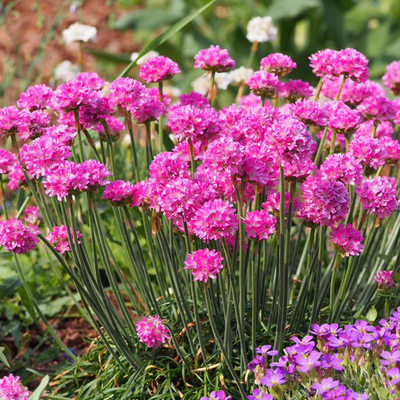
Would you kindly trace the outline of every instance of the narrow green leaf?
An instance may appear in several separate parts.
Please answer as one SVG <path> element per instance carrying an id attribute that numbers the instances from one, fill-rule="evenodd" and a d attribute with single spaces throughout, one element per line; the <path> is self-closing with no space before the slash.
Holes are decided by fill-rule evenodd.
<path id="1" fill-rule="evenodd" d="M 268 11 L 268 13 L 272 18 L 277 19 L 284 19 L 293 18 L 298 16 L 305 11 L 311 8 L 319 7 L 321 3 L 317 0 L 275 0 L 271 5 Z"/>
<path id="2" fill-rule="evenodd" d="M 0 299 L 2 299 L 10 296 L 15 293 L 15 292 L 22 284 L 21 280 L 17 277 L 11 277 L 7 279 L 6 279 L 3 284 L 0 285 Z"/>
<path id="3" fill-rule="evenodd" d="M 4 348 L 2 347 L 0 347 L 0 362 L 6 366 L 8 368 L 10 368 L 10 364 L 9 364 L 7 359 L 3 351 Z"/>
<path id="4" fill-rule="evenodd" d="M 154 49 L 167 40 L 172 36 L 178 32 L 195 18 L 199 15 L 215 2 L 217 0 L 211 0 L 211 1 L 191 14 L 185 17 L 172 26 L 165 32 L 148 42 L 143 48 L 136 59 L 136 60 L 131 61 L 118 77 L 123 77 L 127 75 L 132 68 L 136 65 L 136 61 L 145 54 L 150 51 Z"/>
<path id="5" fill-rule="evenodd" d="M 29 398 L 29 400 L 40 400 L 40 397 L 46 388 L 49 382 L 49 377 L 47 374 L 42 380 L 40 384 L 32 394 Z"/>

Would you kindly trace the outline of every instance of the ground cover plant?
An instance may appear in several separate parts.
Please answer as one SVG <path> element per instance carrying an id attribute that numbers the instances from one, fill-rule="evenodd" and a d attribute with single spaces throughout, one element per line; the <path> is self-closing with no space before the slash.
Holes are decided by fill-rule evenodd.
<path id="1" fill-rule="evenodd" d="M 398 209 L 398 196 L 400 147 L 396 129 L 400 122 L 400 102 L 389 97 L 400 93 L 400 61 L 389 63 L 381 85 L 369 79 L 368 59 L 354 48 L 320 50 L 310 56 L 310 67 L 320 83 L 314 88 L 305 80 L 287 78 L 298 65 L 290 56 L 273 52 L 262 57 L 257 71 L 236 64 L 228 50 L 216 45 L 200 50 L 194 57 L 194 68 L 204 72 L 195 84 L 199 91 L 183 94 L 177 100 L 166 94 L 167 82 L 182 72 L 180 66 L 168 57 L 145 54 L 201 12 L 202 8 L 145 47 L 115 81 L 107 82 L 95 73 L 83 72 L 54 89 L 42 84 L 29 87 L 15 105 L 0 109 L 0 131 L 5 143 L 0 152 L 0 178 L 4 218 L 0 222 L 0 244 L 11 254 L 27 299 L 56 342 L 76 364 L 57 379 L 58 385 L 48 398 L 66 398 L 75 396 L 67 382 L 87 380 L 83 387 L 74 386 L 82 398 L 93 398 L 93 391 L 103 387 L 97 398 L 168 398 L 255 399 L 319 397 L 326 398 L 395 398 L 398 389 L 397 312 L 377 329 L 362 320 L 339 331 L 337 324 L 363 316 L 372 320 L 388 316 L 397 307 L 400 224 Z M 31 252 L 57 265 L 58 277 L 80 313 L 97 329 L 103 350 L 98 354 L 99 364 L 112 365 L 113 377 L 90 379 L 76 372 L 81 360 L 58 337 L 32 292 L 20 259 Z M 251 44 L 250 61 L 261 43 L 271 41 L 278 33 L 270 17 L 258 17 L 249 21 L 247 37 Z M 365 379 L 350 385 L 360 366 L 383 387 L 379 395 L 364 392 Z M 15 387 L 16 397 L 29 397 L 17 378 L 9 376 L 0 381 L 4 397 Z M 235 104 L 224 104 L 219 92 L 228 83 L 237 87 Z M 89 40 L 91 29 L 80 26 L 68 33 L 77 41 Z M 319 338 L 316 344 L 309 335 L 287 347 L 290 336 L 305 334 L 310 329 Z M 332 373 L 347 368 L 345 379 L 351 387 L 343 387 Z M 137 78 L 126 77 L 136 63 L 140 66 Z M 251 396 L 253 381 L 248 370 L 255 372 L 256 389 Z M 266 356 L 276 357 L 267 369 Z M 259 347 L 270 339 L 271 347 Z"/>

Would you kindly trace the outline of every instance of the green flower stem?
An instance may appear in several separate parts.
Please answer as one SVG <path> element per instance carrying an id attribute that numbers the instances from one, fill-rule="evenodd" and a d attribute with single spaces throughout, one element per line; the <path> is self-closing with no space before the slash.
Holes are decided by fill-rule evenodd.
<path id="1" fill-rule="evenodd" d="M 340 100 L 341 94 L 345 84 L 347 77 L 347 75 L 343 75 L 342 78 L 338 91 L 335 97 L 336 102 L 337 101 Z"/>
<path id="2" fill-rule="evenodd" d="M 5 217 L 5 219 L 8 219 L 8 213 L 6 201 L 5 196 L 4 185 L 3 178 L 3 174 L 0 174 L 0 185 L 1 195 L 2 201 L 3 213 Z"/>
<path id="3" fill-rule="evenodd" d="M 314 162 L 317 165 L 319 165 L 320 159 L 322 154 L 326 139 L 329 128 L 325 126 L 322 138 L 319 145 L 317 153 L 315 157 Z"/>
<path id="4" fill-rule="evenodd" d="M 336 272 L 339 270 L 340 264 L 340 253 L 336 251 L 335 258 L 334 265 L 333 265 L 331 278 L 330 291 L 330 300 L 329 315 L 328 319 L 329 323 L 332 323 L 332 319 L 334 304 L 334 297 L 336 276 Z"/>
<path id="5" fill-rule="evenodd" d="M 315 89 L 314 101 L 318 101 L 324 82 L 323 78 L 321 78 L 318 83 L 316 90 Z"/>
<path id="6" fill-rule="evenodd" d="M 107 142 L 107 146 L 109 158 L 111 165 L 111 171 L 115 180 L 116 178 L 117 180 L 116 165 L 114 157 L 113 145 L 112 140 L 110 128 L 105 120 L 103 120 L 102 123 L 106 134 Z"/>
<path id="7" fill-rule="evenodd" d="M 146 136 L 146 155 L 147 167 L 149 167 L 153 158 L 153 154 L 151 138 L 151 124 L 150 122 L 146 122 L 145 124 Z"/>
<path id="8" fill-rule="evenodd" d="M 326 229 L 321 225 L 319 228 L 319 234 L 318 257 L 318 261 L 316 267 L 315 275 L 314 290 L 313 310 L 312 312 L 311 323 L 315 322 L 318 314 L 319 309 L 318 304 L 319 306 L 319 300 L 321 280 L 321 274 L 324 261 L 323 259 L 324 241 L 325 233 Z"/>
<path id="9" fill-rule="evenodd" d="M 79 155 L 80 161 L 81 163 L 86 159 L 84 158 L 83 145 L 81 135 L 81 125 L 79 121 L 79 111 L 80 110 L 76 109 L 74 111 L 74 116 L 76 129 L 78 133 L 78 141 Z"/>
<path id="10" fill-rule="evenodd" d="M 336 145 L 336 141 L 337 131 L 334 129 L 332 132 L 331 144 L 330 151 L 330 155 L 334 154 Z"/>
<path id="11" fill-rule="evenodd" d="M 132 119 L 131 115 L 129 111 L 125 110 L 125 124 L 128 128 L 128 133 L 129 131 L 131 149 L 134 167 L 134 176 L 137 182 L 138 181 L 140 180 L 140 173 L 136 145 L 134 136 Z"/>
<path id="12" fill-rule="evenodd" d="M 161 114 L 158 121 L 158 125 L 159 143 L 159 151 L 162 152 L 163 150 L 163 134 L 164 136 L 163 127 L 163 115 Z M 158 81 L 159 94 L 160 102 L 163 103 L 164 103 L 163 94 L 163 83 L 161 80 L 159 83 Z"/>

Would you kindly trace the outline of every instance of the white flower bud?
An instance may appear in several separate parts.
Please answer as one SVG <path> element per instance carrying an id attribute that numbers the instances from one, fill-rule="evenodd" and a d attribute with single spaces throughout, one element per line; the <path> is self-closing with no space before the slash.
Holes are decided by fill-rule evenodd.
<path id="1" fill-rule="evenodd" d="M 74 78 L 75 76 L 79 74 L 79 69 L 78 65 L 73 64 L 68 60 L 66 60 L 57 65 L 54 71 L 54 78 L 58 81 L 66 82 Z"/>
<path id="2" fill-rule="evenodd" d="M 62 35 L 64 41 L 66 45 L 76 42 L 83 42 L 94 41 L 96 38 L 97 31 L 96 27 L 82 24 L 78 23 L 73 23 L 75 24 L 70 25 L 67 29 L 63 30 Z"/>
<path id="3" fill-rule="evenodd" d="M 265 17 L 256 17 L 251 19 L 248 24 L 247 29 L 247 33 L 246 38 L 251 42 L 266 42 L 275 40 L 277 35 L 277 28 L 273 25 L 271 16 L 267 16 Z"/>

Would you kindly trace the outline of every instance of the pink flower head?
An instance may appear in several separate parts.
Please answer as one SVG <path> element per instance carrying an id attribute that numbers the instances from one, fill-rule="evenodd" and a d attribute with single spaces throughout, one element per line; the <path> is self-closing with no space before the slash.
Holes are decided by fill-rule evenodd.
<path id="1" fill-rule="evenodd" d="M 266 98 L 275 98 L 278 93 L 282 90 L 282 83 L 277 76 L 271 73 L 264 70 L 260 70 L 262 71 L 257 71 L 248 79 L 247 83 L 252 92 L 256 95 Z"/>
<path id="2" fill-rule="evenodd" d="M 53 90 L 49 87 L 43 84 L 38 85 L 30 86 L 26 91 L 21 93 L 20 97 L 17 103 L 18 107 L 24 109 L 31 111 L 37 110 L 41 110 L 50 107 L 51 100 L 53 95 Z"/>
<path id="3" fill-rule="evenodd" d="M 360 198 L 361 203 L 367 214 L 371 214 L 379 216 L 381 219 L 391 215 L 397 208 L 397 200 L 396 187 L 388 177 L 382 177 L 378 176 L 376 177 L 367 179 L 362 182 L 357 189 L 357 194 Z"/>
<path id="4" fill-rule="evenodd" d="M 118 206 L 130 204 L 132 200 L 132 195 L 134 194 L 135 188 L 133 184 L 129 182 L 121 180 L 116 180 L 118 181 L 113 181 L 108 184 L 105 189 L 102 198 L 110 201 L 114 205 L 118 205 Z"/>
<path id="5" fill-rule="evenodd" d="M 17 160 L 16 156 L 12 153 L 4 149 L 0 149 L 0 174 L 7 174 L 13 167 Z"/>
<path id="6" fill-rule="evenodd" d="M 369 78 L 368 66 L 369 60 L 361 53 L 352 48 L 346 48 L 338 51 L 337 56 L 335 62 L 335 74 L 345 76 L 351 79 L 356 82 L 364 82 Z"/>
<path id="7" fill-rule="evenodd" d="M 387 137 L 391 137 L 395 130 L 393 125 L 391 121 L 383 121 L 376 126 L 375 137 L 380 138 Z M 357 136 L 372 136 L 374 125 L 374 120 L 367 120 L 360 124 L 354 134 Z"/>
<path id="8" fill-rule="evenodd" d="M 261 105 L 261 101 L 260 97 L 252 93 L 249 94 L 240 98 L 239 103 L 240 107 L 244 109 L 247 108 L 260 107 Z"/>
<path id="9" fill-rule="evenodd" d="M 333 154 L 327 157 L 322 165 L 321 164 L 320 171 L 321 175 L 324 179 L 331 180 L 336 180 L 340 181 L 346 185 L 354 185 L 358 184 L 362 181 L 363 175 L 363 168 L 360 162 L 350 153 L 344 154 Z"/>
<path id="10" fill-rule="evenodd" d="M 0 134 L 3 135 L 17 134 L 22 137 L 29 136 L 29 124 L 30 124 L 28 111 L 20 110 L 13 106 L 8 107 L 0 108 Z"/>
<path id="11" fill-rule="evenodd" d="M 206 241 L 213 240 L 218 240 L 219 238 L 234 235 L 238 226 L 238 220 L 233 206 L 230 202 L 219 199 L 215 199 L 207 202 L 198 208 L 193 218 L 190 222 L 189 227 L 191 227 L 195 235 Z"/>
<path id="12" fill-rule="evenodd" d="M 378 289 L 383 290 L 390 290 L 394 288 L 395 288 L 396 284 L 393 279 L 394 272 L 393 270 L 387 271 L 382 270 L 377 272 L 374 278 L 374 281 L 378 283 Z"/>
<path id="13" fill-rule="evenodd" d="M 325 108 L 329 115 L 329 120 L 328 125 L 330 129 L 335 130 L 339 133 L 345 134 L 349 134 L 353 132 L 358 126 L 362 122 L 359 114 L 357 111 L 353 110 L 341 101 L 333 101 L 326 104 Z"/>
<path id="14" fill-rule="evenodd" d="M 211 107 L 203 109 L 200 109 L 194 106 L 188 105 L 186 106 L 180 106 L 175 108 L 169 116 L 168 124 L 166 124 L 175 136 L 178 141 L 181 141 L 187 138 L 191 138 L 193 140 L 200 140 L 205 143 L 221 131 L 221 123 L 219 120 L 217 111 Z"/>
<path id="15" fill-rule="evenodd" d="M 297 68 L 297 64 L 292 60 L 290 56 L 284 54 L 278 53 L 272 53 L 266 57 L 262 58 L 260 63 L 261 69 L 282 77 L 288 75 L 293 69 Z"/>
<path id="16" fill-rule="evenodd" d="M 286 102 L 292 103 L 298 100 L 308 98 L 313 95 L 313 89 L 309 83 L 301 80 L 290 80 L 286 82 L 282 82 L 279 94 Z"/>
<path id="17" fill-rule="evenodd" d="M 385 160 L 387 155 L 385 148 L 380 139 L 376 139 L 371 136 L 355 136 L 350 143 L 349 149 L 349 153 L 351 154 L 363 164 L 371 168 L 376 169 L 385 164 Z"/>
<path id="18" fill-rule="evenodd" d="M 71 251 L 68 235 L 67 228 L 64 224 L 60 226 L 56 226 L 50 231 L 46 237 L 46 239 L 56 250 L 62 254 L 64 254 Z M 72 241 L 75 245 L 75 236 L 72 227 L 70 227 L 70 233 Z M 76 231 L 76 236 L 79 245 L 81 243 L 79 239 L 83 235 L 78 231 Z"/>
<path id="19" fill-rule="evenodd" d="M 381 145 L 385 148 L 386 152 L 386 156 L 385 159 L 388 164 L 395 164 L 399 159 L 400 161 L 400 144 L 398 140 L 391 137 L 385 137 L 380 138 Z"/>
<path id="20" fill-rule="evenodd" d="M 245 218 L 243 222 L 245 223 L 246 227 L 246 233 L 250 238 L 254 238 L 260 240 L 265 240 L 275 232 L 275 226 L 277 222 L 277 219 L 266 211 L 264 210 L 256 210 L 247 213 Z"/>
<path id="21" fill-rule="evenodd" d="M 344 184 L 338 181 L 331 181 L 324 179 L 317 175 L 313 176 L 309 176 L 303 184 L 301 188 L 303 193 L 303 202 L 300 211 L 300 217 L 311 221 L 316 224 L 332 226 L 333 225 L 344 219 L 349 210 L 349 195 Z"/>
<path id="22" fill-rule="evenodd" d="M 337 51 L 329 49 L 325 49 L 312 54 L 309 58 L 310 62 L 310 66 L 312 69 L 315 75 L 321 78 L 327 77 L 328 78 L 334 76 L 334 65 L 337 55 Z"/>
<path id="23" fill-rule="evenodd" d="M 167 57 L 161 56 L 156 56 L 148 59 L 141 65 L 140 69 L 139 78 L 148 83 L 159 82 L 165 80 L 171 79 L 174 75 L 180 73 L 181 71 L 177 63 L 176 63 Z"/>
<path id="24" fill-rule="evenodd" d="M 190 92 L 192 93 L 182 94 L 180 97 L 180 104 L 184 106 L 186 105 L 190 105 L 199 108 L 206 108 L 210 107 L 210 105 L 209 101 L 206 97 L 199 93 L 195 92 Z"/>
<path id="25" fill-rule="evenodd" d="M 96 72 L 82 72 L 73 78 L 74 81 L 79 83 L 80 84 L 84 87 L 97 91 L 101 90 L 107 82 L 102 79 Z"/>
<path id="26" fill-rule="evenodd" d="M 45 175 L 47 170 L 53 166 L 69 158 L 72 154 L 69 147 L 60 143 L 57 139 L 54 139 L 50 136 L 46 135 L 34 140 L 30 145 L 24 145 L 20 152 L 20 156 L 21 162 L 25 167 L 28 173 L 31 178 L 39 178 Z"/>
<path id="27" fill-rule="evenodd" d="M 269 194 L 266 200 L 262 205 L 262 208 L 269 212 L 274 214 L 278 219 L 280 212 L 280 198 L 281 200 L 280 192 L 274 192 Z M 286 191 L 285 196 L 285 215 L 287 215 L 289 211 L 290 197 L 290 193 Z M 298 198 L 294 197 L 292 205 L 292 211 L 294 212 L 299 209 L 300 204 Z"/>
<path id="28" fill-rule="evenodd" d="M 16 161 L 13 165 L 10 166 L 9 172 L 9 176 L 8 188 L 13 191 L 19 189 L 23 183 L 23 182 L 27 181 L 23 170 L 19 163 L 19 162 Z"/>
<path id="29" fill-rule="evenodd" d="M 154 96 L 153 90 L 149 89 L 145 89 L 140 95 L 136 101 L 126 107 L 132 114 L 137 123 L 144 123 L 152 121 L 157 119 L 165 112 L 165 107 L 158 97 L 159 96 Z"/>
<path id="30" fill-rule="evenodd" d="M 194 64 L 194 68 L 201 69 L 208 71 L 219 72 L 227 72 L 235 67 L 235 62 L 229 55 L 228 50 L 222 49 L 218 46 L 211 45 L 209 48 L 200 50 L 194 57 L 195 62 Z"/>
<path id="31" fill-rule="evenodd" d="M 29 224 L 32 225 L 39 225 L 42 218 L 42 216 L 39 210 L 39 206 L 29 206 L 25 209 L 24 214 L 24 221 Z"/>
<path id="32" fill-rule="evenodd" d="M 155 315 L 154 317 L 150 315 L 149 317 L 143 316 L 136 324 L 136 330 L 139 340 L 150 348 L 158 348 L 168 340 L 170 339 L 169 331 L 163 324 L 163 322 L 159 315 Z"/>
<path id="33" fill-rule="evenodd" d="M 0 379 L 0 398 L 6 400 L 28 400 L 30 393 L 22 384 L 19 377 L 16 377 L 11 374 Z"/>
<path id="34" fill-rule="evenodd" d="M 115 141 L 119 139 L 120 135 L 125 129 L 125 124 L 118 118 L 110 115 L 105 118 L 105 124 L 99 122 L 91 128 L 98 133 L 101 141 L 107 142 L 109 137 L 111 141 Z M 108 127 L 107 132 L 104 126 L 105 125 Z"/>
<path id="35" fill-rule="evenodd" d="M 87 160 L 78 165 L 79 173 L 83 176 L 88 176 L 88 180 L 87 189 L 90 190 L 95 190 L 102 186 L 106 186 L 109 182 L 107 178 L 108 176 L 112 175 L 110 171 L 100 162 L 96 160 Z"/>
<path id="36" fill-rule="evenodd" d="M 169 181 L 173 179 L 178 177 L 182 177 L 189 178 L 188 163 L 184 159 L 179 153 L 167 152 L 163 152 L 156 155 L 151 163 L 149 167 L 149 176 L 160 184 L 165 184 Z"/>
<path id="37" fill-rule="evenodd" d="M 361 254 L 364 248 L 363 239 L 362 233 L 358 229 L 353 228 L 351 224 L 344 225 L 340 224 L 336 227 L 332 228 L 330 235 L 330 239 L 334 244 L 341 254 L 347 257 L 352 256 L 357 256 Z"/>
<path id="38" fill-rule="evenodd" d="M 50 115 L 46 112 L 42 110 L 36 110 L 32 112 L 28 112 L 26 114 L 29 130 L 25 132 L 21 132 L 19 135 L 25 142 L 29 139 L 34 139 L 39 137 L 43 135 L 46 131 L 46 130 L 50 125 L 51 120 Z"/>
<path id="39" fill-rule="evenodd" d="M 44 136 L 52 139 L 58 142 L 62 145 L 70 146 L 73 144 L 76 137 L 78 133 L 75 128 L 70 126 L 61 124 L 62 125 L 53 125 L 47 129 Z"/>
<path id="40" fill-rule="evenodd" d="M 328 123 L 329 114 L 327 110 L 318 102 L 311 100 L 298 100 L 294 105 L 293 111 L 297 118 L 301 120 L 304 124 L 311 125 L 324 126 Z"/>
<path id="41" fill-rule="evenodd" d="M 100 92 L 93 96 L 90 103 L 82 105 L 79 109 L 79 121 L 80 125 L 86 129 L 90 129 L 95 125 L 101 123 L 111 116 L 113 109 L 109 102 L 109 98 L 105 96 Z"/>
<path id="42" fill-rule="evenodd" d="M 188 269 L 192 270 L 193 278 L 194 281 L 201 281 L 207 283 L 209 279 L 216 279 L 218 274 L 223 268 L 223 258 L 219 252 L 207 248 L 195 251 L 187 256 L 184 269 Z"/>
<path id="43" fill-rule="evenodd" d="M 386 69 L 386 73 L 384 75 L 382 79 L 384 83 L 385 86 L 389 88 L 392 92 L 396 96 L 400 95 L 400 61 L 393 61 L 391 64 L 387 65 Z"/>
<path id="44" fill-rule="evenodd" d="M 371 119 L 379 122 L 393 119 L 395 117 L 396 111 L 391 101 L 384 96 L 378 96 L 374 95 L 366 98 L 357 106 L 357 110 L 363 115 L 365 119 Z"/>
<path id="45" fill-rule="evenodd" d="M 39 240 L 37 236 L 39 232 L 36 226 L 32 225 L 26 227 L 20 220 L 14 218 L 12 219 L 0 221 L 0 246 L 4 246 L 8 251 L 18 254 L 26 253 L 33 249 L 37 247 Z"/>
<path id="46" fill-rule="evenodd" d="M 145 89 L 144 85 L 138 81 L 127 77 L 123 77 L 117 79 L 110 84 L 108 88 L 109 92 L 108 96 L 110 105 L 113 107 L 120 106 L 125 109 L 136 102 Z"/>

